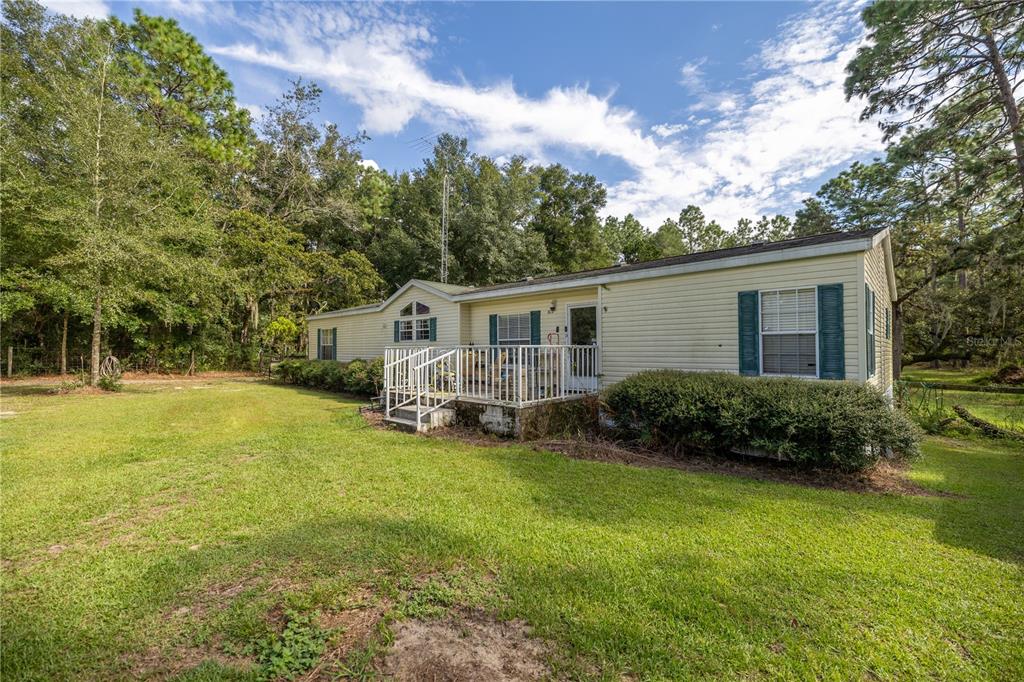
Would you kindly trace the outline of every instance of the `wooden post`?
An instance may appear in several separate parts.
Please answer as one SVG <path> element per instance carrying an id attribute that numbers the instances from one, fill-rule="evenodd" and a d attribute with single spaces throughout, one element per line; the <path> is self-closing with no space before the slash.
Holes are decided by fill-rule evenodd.
<path id="1" fill-rule="evenodd" d="M 8 378 L 11 378 L 13 373 L 13 346 L 9 344 L 7 355 L 7 374 Z"/>

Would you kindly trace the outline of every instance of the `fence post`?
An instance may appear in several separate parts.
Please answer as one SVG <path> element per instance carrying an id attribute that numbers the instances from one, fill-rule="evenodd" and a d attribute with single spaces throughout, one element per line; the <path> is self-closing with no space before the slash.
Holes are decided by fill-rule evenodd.
<path id="1" fill-rule="evenodd" d="M 8 378 L 11 378 L 13 373 L 13 346 L 9 344 L 7 351 L 7 374 Z"/>

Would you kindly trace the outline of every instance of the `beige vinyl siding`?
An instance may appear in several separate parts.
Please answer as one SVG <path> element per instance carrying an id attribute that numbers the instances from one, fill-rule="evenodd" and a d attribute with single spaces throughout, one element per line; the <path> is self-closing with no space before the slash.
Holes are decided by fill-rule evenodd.
<path id="1" fill-rule="evenodd" d="M 891 351 L 891 340 L 892 298 L 886 271 L 884 245 L 880 245 L 866 252 L 864 258 L 864 280 L 875 294 L 876 307 L 875 318 L 876 372 L 867 382 L 887 391 L 891 386 L 893 373 Z M 889 310 L 890 320 L 890 339 L 885 338 L 885 310 Z M 866 343 L 866 333 L 860 340 L 861 347 Z M 862 298 L 860 310 L 864 311 L 865 303 Z M 862 312 L 861 316 L 862 320 L 867 316 Z M 863 329 L 863 321 L 860 328 Z"/>
<path id="2" fill-rule="evenodd" d="M 859 350 L 864 343 L 858 340 L 860 308 L 858 290 L 863 288 L 861 273 L 862 253 L 852 253 L 606 284 L 601 294 L 602 384 L 608 385 L 645 369 L 669 368 L 696 371 L 717 371 L 738 372 L 738 320 L 737 295 L 739 291 L 779 289 L 841 283 L 844 288 L 845 358 L 847 378 L 858 378 L 860 369 Z"/>
<path id="3" fill-rule="evenodd" d="M 566 343 L 565 329 L 566 325 L 566 305 L 581 303 L 597 303 L 598 298 L 597 287 L 593 286 L 579 289 L 553 291 L 545 293 L 463 303 L 463 343 L 479 345 L 489 344 L 489 315 L 496 314 L 526 313 L 535 310 L 541 311 L 541 327 L 540 340 L 541 344 Z M 558 334 L 557 342 L 554 334 Z M 555 307 L 551 310 L 553 302 Z"/>
<path id="4" fill-rule="evenodd" d="M 350 315 L 341 315 L 309 321 L 309 359 L 316 359 L 317 329 L 338 328 L 338 347 L 337 360 L 345 362 L 358 358 L 369 359 L 383 355 L 385 346 L 394 345 L 394 321 L 398 319 L 400 310 L 409 302 L 418 301 L 430 307 L 431 311 L 429 317 L 437 317 L 437 342 L 417 341 L 406 342 L 402 344 L 419 346 L 436 345 L 454 345 L 460 341 L 460 321 L 459 304 L 448 301 L 417 286 L 412 286 L 383 310 Z"/>

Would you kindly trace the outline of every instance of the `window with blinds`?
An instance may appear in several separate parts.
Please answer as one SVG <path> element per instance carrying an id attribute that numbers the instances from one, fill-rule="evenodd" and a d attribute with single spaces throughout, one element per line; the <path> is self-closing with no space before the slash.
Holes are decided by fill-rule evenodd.
<path id="1" fill-rule="evenodd" d="M 519 314 L 497 315 L 497 340 L 499 345 L 529 345 L 531 341 L 531 320 L 529 312 Z"/>
<path id="2" fill-rule="evenodd" d="M 817 292 L 815 287 L 795 289 L 764 291 L 760 293 L 761 343 L 761 372 L 765 374 L 807 376 L 817 376 Z"/>
<path id="3" fill-rule="evenodd" d="M 319 359 L 333 359 L 334 355 L 334 345 L 333 347 L 335 331 L 331 329 L 322 329 L 320 332 L 320 350 Z"/>

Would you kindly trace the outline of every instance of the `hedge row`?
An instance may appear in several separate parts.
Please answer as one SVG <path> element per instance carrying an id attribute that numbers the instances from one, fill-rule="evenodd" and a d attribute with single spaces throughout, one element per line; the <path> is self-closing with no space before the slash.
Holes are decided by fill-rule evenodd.
<path id="1" fill-rule="evenodd" d="M 380 394 L 383 381 L 383 359 L 379 357 L 370 361 L 358 359 L 345 363 L 327 360 L 308 360 L 304 359 L 284 360 L 274 367 L 274 376 L 287 383 L 364 396 L 376 396 Z"/>
<path id="2" fill-rule="evenodd" d="M 850 382 L 830 382 L 783 378 L 751 378 L 728 374 L 651 371 L 638 374 L 611 387 L 604 397 L 618 427 L 625 435 L 657 446 L 687 446 L 709 452 L 743 451 L 751 447 L 776 457 L 809 465 L 851 470 L 865 468 L 883 457 L 912 457 L 918 454 L 919 429 L 901 412 L 891 407 L 887 399 L 875 389 Z"/>

